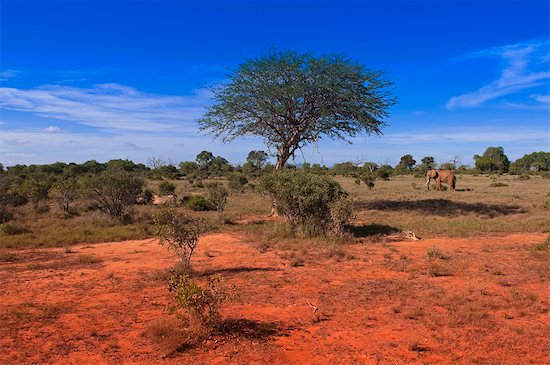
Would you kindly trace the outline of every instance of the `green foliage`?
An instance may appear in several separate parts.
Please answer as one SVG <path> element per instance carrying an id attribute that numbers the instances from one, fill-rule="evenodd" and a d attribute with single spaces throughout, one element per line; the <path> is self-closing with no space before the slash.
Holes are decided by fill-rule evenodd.
<path id="1" fill-rule="evenodd" d="M 203 288 L 193 281 L 186 275 L 173 275 L 169 281 L 169 291 L 173 293 L 175 305 L 174 311 L 180 319 L 192 322 L 206 330 L 214 329 L 220 322 L 220 307 L 222 303 L 230 298 L 225 289 L 223 282 L 223 278 L 219 275 L 214 275 L 207 278 L 206 287 Z"/>
<path id="2" fill-rule="evenodd" d="M 359 177 L 360 180 L 367 185 L 368 189 L 374 189 L 375 186 L 376 174 L 372 172 L 364 171 Z"/>
<path id="3" fill-rule="evenodd" d="M 25 180 L 21 185 L 20 190 L 27 198 L 30 201 L 36 206 L 38 202 L 47 198 L 50 187 L 51 188 L 53 181 L 52 177 L 44 173 L 35 173 L 29 176 Z"/>
<path id="4" fill-rule="evenodd" d="M 402 156 L 399 163 L 396 167 L 396 170 L 400 173 L 407 173 L 411 172 L 416 162 L 410 154 L 405 154 L 407 155 Z"/>
<path id="5" fill-rule="evenodd" d="M 198 164 L 192 161 L 184 161 L 179 164 L 179 169 L 182 174 L 187 176 L 197 172 L 199 168 Z"/>
<path id="6" fill-rule="evenodd" d="M 508 184 L 500 182 L 494 182 L 489 185 L 491 187 L 505 187 L 509 186 Z"/>
<path id="7" fill-rule="evenodd" d="M 524 173 L 530 171 L 540 172 L 541 171 L 550 171 L 550 152 L 544 152 L 535 152 L 525 155 L 510 165 L 510 171 L 516 173 Z"/>
<path id="8" fill-rule="evenodd" d="M 130 207 L 136 203 L 136 199 L 140 194 L 144 185 L 144 181 L 133 173 L 124 170 L 119 168 L 110 168 L 101 173 L 91 176 L 84 182 L 85 191 L 89 198 L 93 200 L 103 212 L 107 213 L 112 218 L 121 218 L 127 212 Z"/>
<path id="9" fill-rule="evenodd" d="M 174 195 L 175 193 L 176 186 L 172 183 L 164 180 L 165 181 L 160 182 L 159 185 L 159 195 Z"/>
<path id="10" fill-rule="evenodd" d="M 544 209 L 550 211 L 550 192 L 549 192 L 546 197 L 544 204 Z"/>
<path id="11" fill-rule="evenodd" d="M 342 197 L 334 201 L 330 204 L 331 226 L 332 232 L 336 235 L 341 235 L 344 233 L 344 229 L 350 222 L 354 215 L 351 199 L 346 196 L 342 196 Z"/>
<path id="12" fill-rule="evenodd" d="M 52 186 L 52 191 L 54 195 L 57 199 L 59 205 L 64 213 L 68 215 L 70 208 L 70 204 L 76 199 L 77 199 L 80 193 L 81 187 L 77 177 L 70 175 L 64 175 L 59 178 Z"/>
<path id="13" fill-rule="evenodd" d="M 11 236 L 30 232 L 31 231 L 26 228 L 16 224 L 2 223 L 4 224 L 0 224 L 0 234 L 8 236 Z"/>
<path id="14" fill-rule="evenodd" d="M 244 187 L 248 182 L 248 180 L 244 174 L 239 172 L 234 172 L 228 175 L 228 185 L 230 189 L 234 192 L 242 192 Z"/>
<path id="15" fill-rule="evenodd" d="M 25 204 L 27 200 L 19 191 L 20 179 L 16 177 L 9 175 L 5 173 L 0 173 L 0 223 L 6 222 L 12 219 L 13 215 L 10 209 L 13 207 L 20 205 Z"/>
<path id="16" fill-rule="evenodd" d="M 206 130 L 226 141 L 245 136 L 260 136 L 276 151 L 277 159 L 275 169 L 280 170 L 297 150 L 309 143 L 316 142 L 323 136 L 335 139 L 347 140 L 360 132 L 379 133 L 384 124 L 383 119 L 387 116 L 389 107 L 395 102 L 387 89 L 391 83 L 381 78 L 381 72 L 371 71 L 343 56 L 327 55 L 316 57 L 309 53 L 301 54 L 290 51 L 270 51 L 259 58 L 247 60 L 237 68 L 227 81 L 215 90 L 215 101 L 203 118 L 198 121 L 202 130 Z"/>
<path id="17" fill-rule="evenodd" d="M 425 157 L 421 159 L 422 165 L 423 165 L 428 169 L 426 170 L 432 169 L 435 165 L 435 160 L 433 156 L 425 156 Z"/>
<path id="18" fill-rule="evenodd" d="M 281 173 L 271 174 L 263 176 L 260 182 L 261 190 L 273 199 L 279 214 L 283 215 L 293 227 L 299 227 L 314 231 L 314 233 L 326 233 L 327 229 L 334 223 L 331 216 L 331 206 L 341 199 L 346 198 L 347 194 L 337 182 L 327 177 L 311 174 L 306 174 L 298 172 L 285 172 Z"/>
<path id="19" fill-rule="evenodd" d="M 214 155 L 209 151 L 202 151 L 196 156 L 196 160 L 197 164 L 201 170 L 206 170 L 212 162 L 213 158 L 214 160 Z"/>
<path id="20" fill-rule="evenodd" d="M 376 173 L 380 179 L 384 180 L 388 180 L 391 175 L 393 174 L 394 170 L 390 165 L 385 164 L 380 166 Z"/>
<path id="21" fill-rule="evenodd" d="M 359 169 L 355 163 L 351 162 L 345 162 L 341 163 L 338 163 L 334 165 L 331 169 L 332 174 L 336 175 L 347 176 L 351 176 L 355 174 Z"/>
<path id="22" fill-rule="evenodd" d="M 210 204 L 215 207 L 220 217 L 223 212 L 227 203 L 227 198 L 229 194 L 227 190 L 224 186 L 219 183 L 211 183 L 207 185 L 207 199 Z"/>
<path id="23" fill-rule="evenodd" d="M 163 245 L 167 245 L 169 249 L 175 252 L 182 262 L 189 264 L 191 258 L 201 236 L 207 232 L 207 226 L 202 220 L 193 218 L 172 208 L 164 209 L 157 213 L 154 218 L 154 223 L 156 230 L 156 234 L 159 238 L 159 244 Z"/>
<path id="24" fill-rule="evenodd" d="M 475 166 L 479 171 L 486 172 L 493 172 L 504 173 L 508 171 L 510 164 L 508 158 L 504 153 L 503 147 L 488 147 L 485 151 L 482 156 L 474 155 Z"/>
<path id="25" fill-rule="evenodd" d="M 195 196 L 191 196 L 187 201 L 187 206 L 194 211 L 209 211 L 216 210 L 216 207 L 208 200 L 203 196 L 199 195 Z"/>
<path id="26" fill-rule="evenodd" d="M 256 173 L 261 172 L 264 166 L 268 156 L 267 152 L 261 151 L 250 151 L 247 157 L 247 161 L 243 167 L 243 170 L 248 173 Z"/>

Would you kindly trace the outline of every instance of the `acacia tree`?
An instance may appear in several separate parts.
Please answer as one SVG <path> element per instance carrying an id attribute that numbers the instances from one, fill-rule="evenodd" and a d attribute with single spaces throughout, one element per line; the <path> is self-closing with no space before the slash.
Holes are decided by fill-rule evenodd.
<path id="1" fill-rule="evenodd" d="M 228 81 L 214 89 L 214 103 L 208 108 L 204 117 L 198 120 L 201 130 L 206 131 L 225 142 L 243 136 L 259 136 L 264 138 L 267 146 L 275 151 L 276 159 L 275 169 L 280 170 L 297 150 L 310 143 L 314 143 L 324 136 L 349 142 L 351 138 L 359 133 L 380 134 L 389 108 L 395 101 L 388 88 L 392 83 L 382 78 L 382 72 L 369 70 L 344 56 L 330 54 L 317 57 L 309 53 L 302 54 L 292 51 L 278 51 L 272 50 L 258 58 L 245 61 L 229 77 Z"/>

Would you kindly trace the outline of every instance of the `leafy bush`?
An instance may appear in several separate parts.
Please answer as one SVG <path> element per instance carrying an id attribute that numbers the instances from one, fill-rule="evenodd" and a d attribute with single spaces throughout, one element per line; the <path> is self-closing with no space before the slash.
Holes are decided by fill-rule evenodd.
<path id="1" fill-rule="evenodd" d="M 427 251 L 428 260 L 429 259 L 447 259 L 447 256 L 438 248 L 434 245 L 432 245 Z"/>
<path id="2" fill-rule="evenodd" d="M 342 197 L 338 199 L 330 204 L 330 210 L 332 225 L 331 227 L 334 234 L 338 235 L 342 234 L 346 225 L 348 225 L 354 214 L 353 215 L 352 201 L 347 197 Z"/>
<path id="3" fill-rule="evenodd" d="M 13 224 L 5 223 L 0 225 L 0 233 L 3 235 L 9 236 L 26 233 L 30 232 L 30 230 L 21 226 Z"/>
<path id="4" fill-rule="evenodd" d="M 162 195 L 174 195 L 175 193 L 176 186 L 168 181 L 163 181 L 159 183 L 159 194 Z"/>
<path id="5" fill-rule="evenodd" d="M 550 191 L 547 195 L 544 205 L 544 209 L 546 210 L 550 210 Z"/>
<path id="6" fill-rule="evenodd" d="M 206 288 L 203 288 L 191 280 L 189 276 L 185 275 L 173 275 L 169 281 L 169 289 L 174 295 L 175 306 L 172 309 L 180 319 L 187 320 L 207 330 L 217 327 L 220 322 L 220 314 L 219 310 L 222 303 L 230 298 L 223 287 L 223 278 L 219 275 L 215 275 L 207 278 Z"/>
<path id="7" fill-rule="evenodd" d="M 228 175 L 228 185 L 231 190 L 235 192 L 242 192 L 244 188 L 244 187 L 248 182 L 248 180 L 244 174 L 237 172 L 235 172 Z"/>
<path id="8" fill-rule="evenodd" d="M 137 198 L 140 194 L 144 185 L 144 181 L 134 174 L 119 168 L 108 168 L 107 170 L 99 174 L 89 177 L 85 183 L 85 189 L 88 196 L 95 201 L 101 210 L 113 218 L 121 218 L 131 206 L 135 204 Z"/>
<path id="9" fill-rule="evenodd" d="M 491 187 L 506 187 L 509 185 L 501 182 L 494 182 L 489 185 Z"/>
<path id="10" fill-rule="evenodd" d="M 215 207 L 220 217 L 225 208 L 227 202 L 227 198 L 229 194 L 227 190 L 224 186 L 218 183 L 211 183 L 207 185 L 207 199 L 210 204 Z"/>
<path id="11" fill-rule="evenodd" d="M 47 198 L 49 190 L 51 187 L 53 182 L 52 177 L 42 173 L 36 173 L 31 175 L 22 183 L 20 188 L 22 193 L 35 205 L 40 201 Z"/>
<path id="12" fill-rule="evenodd" d="M 360 175 L 360 180 L 366 184 L 369 189 L 374 189 L 375 185 L 375 182 L 376 178 L 375 173 L 367 172 L 365 172 Z"/>
<path id="13" fill-rule="evenodd" d="M 80 190 L 80 185 L 76 177 L 67 175 L 58 179 L 52 186 L 54 194 L 58 201 L 59 206 L 65 214 L 69 214 L 70 204 L 79 196 Z"/>
<path id="14" fill-rule="evenodd" d="M 347 198 L 347 194 L 337 182 L 327 177 L 313 174 L 306 174 L 298 172 L 285 172 L 266 175 L 262 178 L 260 183 L 262 191 L 272 198 L 279 214 L 283 215 L 293 227 L 312 228 L 318 233 L 325 233 L 329 227 L 333 226 L 332 213 L 336 212 L 335 207 L 331 213 L 331 207 L 337 202 L 342 199 Z"/>
<path id="15" fill-rule="evenodd" d="M 156 230 L 156 234 L 159 238 L 159 244 L 163 245 L 166 244 L 169 249 L 173 250 L 176 254 L 184 263 L 189 264 L 192 255 L 198 243 L 199 238 L 207 231 L 207 227 L 202 220 L 192 218 L 184 213 L 179 212 L 174 209 L 164 209 L 157 214 L 154 218 Z"/>
<path id="16" fill-rule="evenodd" d="M 207 211 L 216 210 L 216 207 L 212 205 L 210 201 L 209 201 L 203 196 L 198 195 L 200 196 L 193 196 L 188 199 L 187 202 L 188 207 L 194 211 Z"/>

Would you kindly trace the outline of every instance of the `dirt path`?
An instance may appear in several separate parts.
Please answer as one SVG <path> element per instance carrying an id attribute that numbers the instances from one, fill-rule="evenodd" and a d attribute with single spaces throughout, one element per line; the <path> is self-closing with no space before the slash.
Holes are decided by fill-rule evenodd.
<path id="1" fill-rule="evenodd" d="M 165 311 L 171 299 L 161 272 L 176 263 L 175 256 L 152 240 L 72 246 L 70 251 L 58 249 L 13 252 L 8 262 L 0 262 L 0 364 L 120 364 L 171 363 L 222 364 L 274 363 L 345 364 L 430 363 L 489 364 L 543 364 L 549 362 L 548 337 L 550 332 L 548 283 L 550 276 L 547 255 L 533 253 L 529 248 L 546 238 L 538 233 L 464 239 L 439 238 L 417 241 L 348 245 L 341 251 L 285 251 L 270 249 L 263 253 L 237 235 L 212 234 L 202 239 L 194 260 L 196 271 L 223 274 L 227 285 L 238 289 L 238 298 L 224 306 L 223 315 L 232 331 L 225 336 L 213 338 L 198 346 L 167 355 L 166 341 L 175 322 Z M 444 257 L 427 260 L 427 250 L 435 244 Z M 151 328 L 169 328 L 160 341 L 151 334 Z M 320 308 L 315 316 L 307 301 Z"/>

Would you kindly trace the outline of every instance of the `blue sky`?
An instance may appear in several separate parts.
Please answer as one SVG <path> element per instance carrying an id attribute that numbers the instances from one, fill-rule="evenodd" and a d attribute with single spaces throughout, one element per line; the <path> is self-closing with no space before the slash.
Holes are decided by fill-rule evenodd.
<path id="1" fill-rule="evenodd" d="M 429 154 L 444 163 L 457 154 L 466 165 L 488 146 L 502 146 L 512 160 L 534 151 L 550 151 L 550 95 L 549 6 L 547 1 L 524 0 L 510 1 L 412 1 L 276 1 L 272 0 L 244 1 L 56 1 L 1 0 L 0 69 L 0 162 L 6 165 L 129 158 L 137 162 L 146 162 L 152 155 L 174 161 L 192 160 L 204 148 L 235 163 L 243 162 L 249 150 L 265 149 L 261 139 L 249 138 L 225 144 L 198 133 L 195 121 L 211 101 L 210 87 L 224 80 L 230 70 L 247 58 L 255 57 L 272 47 L 319 54 L 333 52 L 346 54 L 368 67 L 385 71 L 385 77 L 395 82 L 394 92 L 399 101 L 391 110 L 383 136 L 360 136 L 350 145 L 328 140 L 306 149 L 294 161 L 331 164 L 342 161 L 371 161 L 395 164 L 403 154 L 411 153 L 418 161 Z"/>

